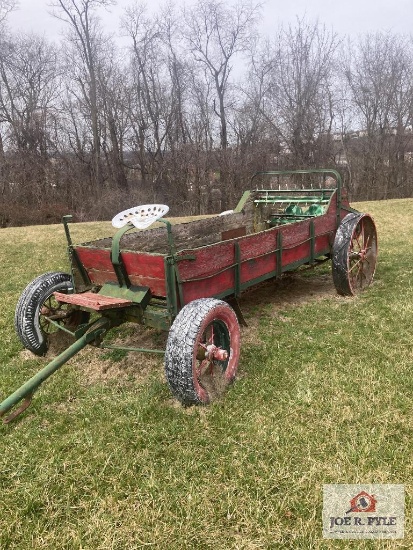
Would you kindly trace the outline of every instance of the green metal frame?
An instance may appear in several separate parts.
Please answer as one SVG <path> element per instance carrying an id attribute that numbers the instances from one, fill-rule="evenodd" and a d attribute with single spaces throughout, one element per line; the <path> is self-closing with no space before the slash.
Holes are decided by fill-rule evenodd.
<path id="1" fill-rule="evenodd" d="M 301 189 L 293 190 L 289 189 L 281 190 L 268 190 L 269 192 L 276 193 L 283 195 L 294 192 L 294 191 L 302 193 L 317 193 L 330 192 L 335 189 L 337 191 L 336 196 L 337 213 L 336 228 L 337 229 L 340 223 L 340 212 L 342 208 L 342 178 L 338 171 L 331 169 L 304 169 L 302 170 L 270 171 L 260 171 L 255 173 L 250 180 L 252 185 L 255 178 L 262 176 L 269 177 L 276 176 L 280 176 L 282 177 L 292 175 L 311 175 L 315 174 L 324 175 L 333 175 L 336 181 L 336 187 L 331 189 Z M 320 200 L 318 197 L 314 197 L 314 201 Z M 260 191 L 267 191 L 265 190 L 257 190 Z"/>
<path id="2" fill-rule="evenodd" d="M 69 223 L 72 221 L 73 217 L 72 215 L 65 215 L 62 219 L 63 223 L 68 246 L 68 252 L 69 262 L 72 278 L 74 292 L 76 292 L 76 279 L 74 269 L 77 269 L 83 281 L 84 285 L 89 286 L 92 284 L 87 273 L 83 265 L 80 261 L 76 252 L 74 248 L 70 233 L 69 227 Z"/>

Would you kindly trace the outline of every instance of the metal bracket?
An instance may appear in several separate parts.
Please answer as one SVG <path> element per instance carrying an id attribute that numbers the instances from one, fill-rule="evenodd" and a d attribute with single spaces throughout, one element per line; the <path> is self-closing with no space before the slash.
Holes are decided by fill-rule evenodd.
<path id="1" fill-rule="evenodd" d="M 111 260 L 114 270 L 120 286 L 123 287 L 125 286 L 129 288 L 131 285 L 127 272 L 122 260 L 120 253 L 120 241 L 123 235 L 128 231 L 136 228 L 130 223 L 128 223 L 123 227 L 114 235 L 112 239 Z"/>
<path id="2" fill-rule="evenodd" d="M 22 404 L 9 415 L 5 418 L 4 418 L 2 423 L 7 424 L 11 422 L 18 416 L 22 413 L 30 406 L 34 392 L 34 391 L 28 394 L 27 394 L 22 403 Z"/>
<path id="3" fill-rule="evenodd" d="M 225 298 L 226 302 L 232 307 L 236 314 L 240 325 L 244 327 L 248 327 L 248 325 L 244 317 L 238 301 L 236 297 L 227 297 L 229 298 Z"/>

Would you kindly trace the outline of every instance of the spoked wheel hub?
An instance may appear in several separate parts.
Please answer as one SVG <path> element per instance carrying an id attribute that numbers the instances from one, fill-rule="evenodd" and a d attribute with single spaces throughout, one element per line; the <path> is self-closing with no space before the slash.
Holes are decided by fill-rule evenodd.
<path id="1" fill-rule="evenodd" d="M 60 324 L 64 324 L 68 328 L 77 326 L 81 322 L 84 312 L 70 308 L 67 304 L 58 302 L 53 295 L 48 297 L 39 310 L 39 324 L 41 329 L 44 333 L 49 334 L 56 332 L 58 328 L 48 321 L 54 321 Z"/>
<path id="2" fill-rule="evenodd" d="M 206 358 L 210 361 L 215 361 L 213 360 L 221 361 L 225 361 L 228 359 L 229 355 L 228 351 L 214 345 L 209 345 L 206 349 Z"/>
<path id="3" fill-rule="evenodd" d="M 68 319 L 74 315 L 75 311 L 73 310 L 69 311 L 62 308 L 62 304 L 58 303 L 54 308 L 50 303 L 43 305 L 40 310 L 40 315 L 44 316 L 47 323 L 47 319 L 56 320 L 56 321 L 60 320 L 64 320 Z"/>
<path id="4" fill-rule="evenodd" d="M 207 330 L 208 336 L 204 335 L 205 342 L 200 342 L 198 350 L 196 355 L 196 359 L 194 368 L 197 379 L 200 382 L 202 378 L 208 375 L 212 377 L 214 376 L 214 370 L 219 369 L 217 373 L 222 374 L 224 369 L 222 363 L 218 363 L 227 361 L 229 357 L 229 350 L 221 348 L 221 345 L 216 346 L 213 339 L 223 340 L 218 336 L 223 336 L 214 334 L 214 324 L 212 323 Z M 225 333 L 226 339 L 228 339 L 228 335 Z"/>

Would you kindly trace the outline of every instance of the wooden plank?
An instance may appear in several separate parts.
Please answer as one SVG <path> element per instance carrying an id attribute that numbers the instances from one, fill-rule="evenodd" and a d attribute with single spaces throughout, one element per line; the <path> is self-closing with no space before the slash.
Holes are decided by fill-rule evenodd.
<path id="1" fill-rule="evenodd" d="M 225 241 L 197 249 L 187 249 L 177 254 L 178 258 L 181 256 L 191 255 L 195 255 L 195 260 L 185 260 L 179 261 L 178 266 L 179 272 L 182 280 L 211 276 L 235 263 L 234 243 L 230 241 Z"/>
<path id="2" fill-rule="evenodd" d="M 227 230 L 222 232 L 221 235 L 221 241 L 233 239 L 239 237 L 245 236 L 246 234 L 246 228 L 247 227 L 243 226 L 241 227 Z"/>
<path id="3" fill-rule="evenodd" d="M 195 299 L 211 297 L 234 289 L 235 285 L 235 272 L 233 268 L 217 274 L 211 277 L 194 281 L 190 281 L 183 284 L 183 293 L 184 303 L 186 304 Z"/>
<path id="4" fill-rule="evenodd" d="M 164 256 L 160 255 L 153 255 L 136 252 L 125 252 L 121 252 L 121 258 L 130 277 L 137 276 L 163 280 L 165 279 Z"/>
<path id="5" fill-rule="evenodd" d="M 79 294 L 66 294 L 57 292 L 54 292 L 55 299 L 64 303 L 68 303 L 88 308 L 97 311 L 112 309 L 133 305 L 132 301 L 120 298 L 109 297 L 90 292 L 87 292 Z"/>
<path id="6" fill-rule="evenodd" d="M 78 246 L 79 247 L 75 247 L 79 259 L 87 271 L 92 268 L 98 271 L 113 271 L 113 267 L 110 260 L 110 251 L 105 249 L 101 249 Z"/>
<path id="7" fill-rule="evenodd" d="M 138 274 L 145 277 L 160 278 L 164 277 L 164 255 L 154 255 L 146 253 L 132 252 L 121 252 L 121 258 L 129 274 Z M 111 251 L 108 249 L 101 249 L 85 247 L 77 247 L 76 250 L 83 265 L 88 269 L 107 271 L 113 271 L 113 266 L 111 260 Z"/>
<path id="8" fill-rule="evenodd" d="M 132 285 L 148 287 L 151 291 L 152 295 L 160 297 L 166 297 L 166 284 L 165 280 L 153 279 L 149 277 L 140 277 L 135 275 L 130 277 L 130 281 Z M 92 270 L 88 270 L 88 274 L 92 283 L 101 286 L 108 282 L 117 283 L 118 281 L 116 275 L 113 271 L 97 271 L 90 269 Z"/>

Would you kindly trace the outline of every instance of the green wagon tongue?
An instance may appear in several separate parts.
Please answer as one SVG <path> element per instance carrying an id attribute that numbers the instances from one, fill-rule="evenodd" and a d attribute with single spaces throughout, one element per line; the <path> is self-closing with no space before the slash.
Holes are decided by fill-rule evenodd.
<path id="1" fill-rule="evenodd" d="M 22 413 L 30 405 L 33 394 L 43 382 L 88 344 L 98 340 L 110 327 L 110 320 L 106 318 L 101 318 L 82 328 L 83 335 L 64 351 L 1 403 L 0 404 L 0 417 L 2 417 L 15 406 L 22 401 L 22 404 L 17 408 L 2 421 L 6 424 L 9 423 Z"/>

